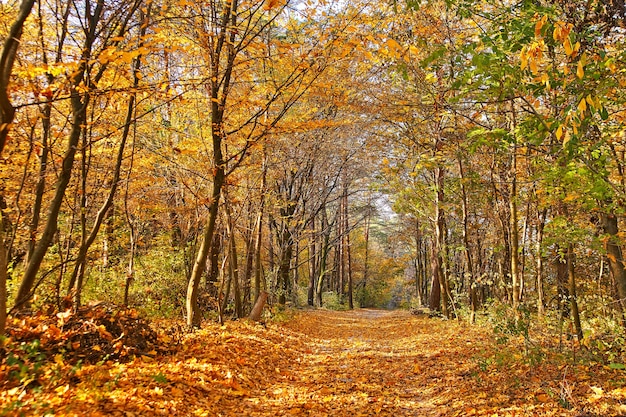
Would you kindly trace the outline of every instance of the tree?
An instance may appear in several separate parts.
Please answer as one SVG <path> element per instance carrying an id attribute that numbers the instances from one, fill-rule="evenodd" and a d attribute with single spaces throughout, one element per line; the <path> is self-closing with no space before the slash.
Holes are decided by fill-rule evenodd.
<path id="1" fill-rule="evenodd" d="M 0 56 L 0 155 L 2 155 L 15 114 L 15 109 L 11 103 L 8 93 L 10 80 L 21 36 L 23 32 L 24 23 L 30 14 L 35 1 L 33 0 L 23 0 L 21 3 L 19 13 L 12 25 L 3 45 L 2 53 Z M 4 207 L 2 207 L 4 200 L 0 194 L 0 334 L 4 333 L 6 322 L 7 292 L 6 284 L 7 282 L 7 269 L 8 255 L 6 247 Z"/>

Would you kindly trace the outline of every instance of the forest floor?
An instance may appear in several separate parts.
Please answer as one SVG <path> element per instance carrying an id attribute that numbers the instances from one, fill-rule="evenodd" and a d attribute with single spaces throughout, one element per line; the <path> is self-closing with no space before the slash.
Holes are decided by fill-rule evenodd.
<path id="1" fill-rule="evenodd" d="M 626 415 L 626 371 L 574 358 L 570 355 L 533 351 L 515 338 L 497 344 L 492 331 L 485 327 L 413 315 L 408 312 L 361 309 L 347 312 L 316 310 L 298 312 L 284 321 L 261 324 L 244 321 L 231 321 L 222 326 L 208 322 L 202 330 L 183 336 L 174 343 L 163 334 L 161 342 L 177 344 L 175 353 L 138 356 L 127 362 L 104 360 L 92 365 L 66 363 L 62 355 L 57 355 L 37 370 L 37 384 L 27 381 L 12 387 L 5 382 L 0 395 L 0 415 L 110 416 L 286 416 L 589 416 Z"/>

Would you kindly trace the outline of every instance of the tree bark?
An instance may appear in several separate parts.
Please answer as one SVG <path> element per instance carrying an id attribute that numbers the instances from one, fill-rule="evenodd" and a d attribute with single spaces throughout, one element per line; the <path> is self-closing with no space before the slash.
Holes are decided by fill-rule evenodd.
<path id="1" fill-rule="evenodd" d="M 316 280 L 318 276 L 317 271 L 317 261 L 315 227 L 315 216 L 311 216 L 309 223 L 309 233 L 308 252 L 309 274 L 309 282 L 307 290 L 307 304 L 312 307 L 315 301 L 315 294 Z"/>
<path id="2" fill-rule="evenodd" d="M 601 223 L 605 234 L 608 235 L 605 241 L 605 247 L 610 271 L 616 286 L 617 291 L 618 301 L 622 308 L 621 311 L 626 311 L 626 270 L 624 266 L 623 254 L 618 239 L 618 234 L 619 230 L 618 223 L 618 219 L 616 215 L 612 213 L 603 213 L 601 216 Z"/>
<path id="3" fill-rule="evenodd" d="M 8 89 L 13 68 L 23 31 L 24 24 L 31 12 L 36 0 L 23 0 L 20 5 L 19 12 L 8 33 L 4 43 L 2 53 L 0 57 L 0 156 L 2 153 L 7 141 L 8 136 L 15 114 L 15 109 L 11 103 L 8 94 Z"/>
<path id="4" fill-rule="evenodd" d="M 568 280 L 569 294 L 571 310 L 571 316 L 578 342 L 582 341 L 583 336 L 577 299 L 577 293 L 575 271 L 575 257 L 573 247 L 574 246 L 570 243 L 567 250 L 567 260 Z"/>
<path id="5" fill-rule="evenodd" d="M 265 291 L 261 291 L 258 296 L 256 300 L 255 304 L 251 312 L 248 317 L 251 320 L 255 321 L 259 321 L 261 317 L 262 312 L 268 297 L 268 293 Z"/>
<path id="6" fill-rule="evenodd" d="M 517 318 L 519 314 L 519 306 L 521 299 L 519 265 L 519 240 L 518 223 L 517 200 L 517 165 L 516 146 L 514 146 L 512 156 L 511 177 L 511 185 L 509 198 L 510 210 L 510 247 L 511 254 L 510 258 L 511 262 L 510 268 L 512 284 L 512 306 Z"/>
<path id="7" fill-rule="evenodd" d="M 468 277 L 469 296 L 470 306 L 470 323 L 474 325 L 478 301 L 475 283 L 474 268 L 471 253 L 469 231 L 468 227 L 469 219 L 469 215 L 467 193 L 465 185 L 465 174 L 461 155 L 458 160 L 461 183 L 462 210 L 463 226 L 463 238 L 465 259 Z"/>
<path id="8" fill-rule="evenodd" d="M 544 278 L 544 267 L 542 247 L 545 225 L 545 221 L 547 216 L 547 209 L 543 209 L 538 215 L 538 219 L 536 243 L 536 268 L 537 301 L 538 315 L 541 317 L 545 315 L 545 309 Z"/>
<path id="9" fill-rule="evenodd" d="M 323 303 L 323 295 L 322 297 L 324 280 L 327 275 L 327 261 L 329 249 L 330 233 L 330 226 L 328 222 L 326 207 L 324 204 L 321 210 L 321 226 L 322 236 L 321 234 L 322 241 L 320 249 L 320 258 L 319 277 L 317 281 L 316 293 L 317 305 L 318 307 L 322 307 Z"/>
<path id="10" fill-rule="evenodd" d="M 438 280 L 439 288 L 438 292 L 431 299 L 431 304 L 433 307 L 439 297 L 439 304 L 436 309 L 441 311 L 445 317 L 450 317 L 448 302 L 448 289 L 447 280 L 444 262 L 445 248 L 445 212 L 443 206 L 445 198 L 444 189 L 445 168 L 441 167 L 437 167 L 435 171 L 435 236 L 433 248 L 433 282 Z"/>

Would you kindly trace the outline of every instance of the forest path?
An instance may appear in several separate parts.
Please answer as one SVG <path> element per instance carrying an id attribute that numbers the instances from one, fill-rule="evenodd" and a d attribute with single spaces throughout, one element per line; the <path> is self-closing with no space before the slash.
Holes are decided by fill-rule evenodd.
<path id="1" fill-rule="evenodd" d="M 258 324 L 246 320 L 229 322 L 223 326 L 210 322 L 201 330 L 185 336 L 174 353 L 160 357 L 145 356 L 126 363 L 110 361 L 70 371 L 71 376 L 29 392 L 0 393 L 5 410 L 10 397 L 22 415 L 44 415 L 51 409 L 56 416 L 343 416 L 578 416 L 623 415 L 626 390 L 620 376 L 600 365 L 588 366 L 545 357 L 535 366 L 520 342 L 496 345 L 490 328 L 412 315 L 405 311 L 361 310 L 341 312 L 308 309 L 281 323 Z M 70 366 L 60 362 L 52 370 L 67 372 Z"/>
<path id="2" fill-rule="evenodd" d="M 310 311 L 286 326 L 307 335 L 311 340 L 301 366 L 293 367 L 293 372 L 299 375 L 297 382 L 277 384 L 274 390 L 294 391 L 302 400 L 301 404 L 292 405 L 291 414 L 317 414 L 361 416 L 382 415 L 405 416 L 431 416 L 448 415 L 448 394 L 459 390 L 456 383 L 470 374 L 472 346 L 478 346 L 470 337 L 464 338 L 459 334 L 460 328 L 454 325 L 438 326 L 436 321 L 416 317 L 405 311 L 390 311 L 362 309 L 346 312 Z M 279 400 L 274 411 L 279 412 L 281 405 Z M 450 345 L 451 338 L 456 341 L 455 346 Z"/>

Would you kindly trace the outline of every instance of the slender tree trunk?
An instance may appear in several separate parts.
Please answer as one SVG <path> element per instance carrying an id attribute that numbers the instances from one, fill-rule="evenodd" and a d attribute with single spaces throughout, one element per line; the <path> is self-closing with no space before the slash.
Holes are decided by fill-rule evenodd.
<path id="1" fill-rule="evenodd" d="M 226 216 L 226 224 L 228 237 L 229 264 L 228 262 L 229 277 L 229 281 L 232 285 L 236 318 L 243 318 L 243 311 L 241 302 L 241 298 L 239 280 L 239 266 L 236 242 L 236 234 L 227 195 L 224 192 L 224 212 Z M 224 298 L 225 306 L 228 300 L 228 293 L 226 293 Z"/>
<path id="2" fill-rule="evenodd" d="M 284 305 L 288 296 L 290 295 L 290 268 L 293 255 L 293 246 L 294 244 L 292 232 L 289 228 L 289 221 L 287 220 L 283 222 L 283 225 L 279 236 L 280 246 L 280 254 L 278 274 L 279 290 L 278 304 Z"/>
<path id="3" fill-rule="evenodd" d="M 321 210 L 321 219 L 322 243 L 320 249 L 320 258 L 319 277 L 317 281 L 316 293 L 317 303 L 317 307 L 322 307 L 323 303 L 322 297 L 324 281 L 327 275 L 327 259 L 329 250 L 330 232 L 330 226 L 328 222 L 327 214 L 325 204 Z"/>
<path id="4" fill-rule="evenodd" d="M 124 291 L 124 295 L 123 304 L 128 307 L 129 303 L 129 298 L 130 288 L 134 278 L 135 271 L 134 266 L 136 250 L 136 231 L 134 225 L 132 225 L 132 220 L 128 219 L 129 227 L 129 255 L 126 275 Z"/>
<path id="5" fill-rule="evenodd" d="M 353 290 L 353 281 L 352 264 L 351 253 L 350 236 L 350 232 L 349 225 L 346 225 L 346 250 L 347 260 L 346 258 L 347 264 L 347 278 L 348 304 L 350 309 L 354 309 Z M 347 212 L 346 214 L 346 222 L 348 221 Z"/>
<path id="6" fill-rule="evenodd" d="M 469 218 L 467 193 L 465 185 L 465 174 L 462 159 L 460 155 L 458 160 L 459 166 L 459 171 L 461 178 L 462 213 L 463 221 L 463 236 L 465 260 L 467 269 L 470 307 L 470 323 L 474 324 L 478 301 L 475 284 L 474 268 L 471 253 L 469 232 L 468 228 Z"/>
<path id="7" fill-rule="evenodd" d="M 512 284 L 512 306 L 516 316 L 519 314 L 519 306 L 521 299 L 519 265 L 519 240 L 518 223 L 517 200 L 517 164 L 516 147 L 514 147 L 512 156 L 511 179 L 511 184 L 509 200 L 510 208 L 510 225 L 511 267 L 510 265 Z"/>
<path id="8" fill-rule="evenodd" d="M 30 14 L 35 3 L 35 0 L 23 0 L 20 5 L 19 13 L 12 24 L 5 39 L 0 57 L 0 156 L 5 147 L 10 129 L 15 116 L 15 109 L 11 102 L 8 94 L 11 75 L 23 32 L 24 23 Z M 0 334 L 3 334 L 6 326 L 7 296 L 8 255 L 6 245 L 6 239 L 4 226 L 5 220 L 5 213 L 0 213 L 0 247 Z M 27 297 L 34 282 L 33 277 L 33 283 L 20 294 L 18 291 L 18 296 L 27 301 Z"/>
<path id="9" fill-rule="evenodd" d="M 23 0 L 20 5 L 19 12 L 10 29 L 5 39 L 0 60 L 0 156 L 4 149 L 7 139 L 15 114 L 15 109 L 11 103 L 8 94 L 10 79 L 23 31 L 24 23 L 30 14 L 35 2 L 34 0 Z"/>
<path id="10" fill-rule="evenodd" d="M 448 288 L 444 263 L 445 249 L 445 213 L 443 208 L 444 200 L 444 187 L 445 169 L 439 166 L 435 171 L 436 190 L 435 201 L 435 242 L 433 255 L 434 259 L 433 276 L 433 282 L 436 278 L 439 284 L 439 297 L 441 312 L 446 317 L 450 316 L 448 305 Z"/>
<path id="11" fill-rule="evenodd" d="M 556 254 L 555 259 L 555 263 L 557 286 L 557 308 L 559 315 L 559 319 L 560 337 L 562 338 L 563 325 L 565 319 L 571 317 L 569 286 L 568 283 L 569 276 L 568 275 L 568 256 L 567 252 L 563 253 L 563 250 L 557 245 L 555 249 Z"/>
<path id="12" fill-rule="evenodd" d="M 19 308 L 29 301 L 36 277 L 44 257 L 56 232 L 58 217 L 65 193 L 71 178 L 72 169 L 75 155 L 82 129 L 86 122 L 86 112 L 90 97 L 79 91 L 79 85 L 83 80 L 86 63 L 86 56 L 82 61 L 72 80 L 71 100 L 72 114 L 71 129 L 66 152 L 63 158 L 61 171 L 58 179 L 54 196 L 50 204 L 47 221 L 43 233 L 29 259 L 16 297 L 15 306 Z"/>
<path id="13" fill-rule="evenodd" d="M 249 222 L 249 226 L 245 234 L 245 267 L 242 282 L 243 289 L 242 300 L 242 310 L 244 314 L 252 309 L 251 301 L 252 277 L 253 272 L 255 255 L 254 236 L 254 231 L 256 223 L 255 218 L 250 215 L 251 218 Z"/>
<path id="14" fill-rule="evenodd" d="M 544 278 L 544 274 L 542 246 L 546 219 L 547 215 L 547 209 L 543 209 L 539 214 L 538 219 L 536 243 L 536 274 L 537 296 L 537 301 L 538 315 L 542 318 L 545 314 L 545 309 Z"/>
<path id="15" fill-rule="evenodd" d="M 364 234 L 364 243 L 365 247 L 364 249 L 363 272 L 362 282 L 361 286 L 362 290 L 362 294 L 360 298 L 360 306 L 364 307 L 365 296 L 367 293 L 367 285 L 369 276 L 369 238 L 370 232 L 371 214 L 371 210 L 368 201 L 368 205 L 367 212 L 365 217 Z"/>
<path id="16" fill-rule="evenodd" d="M 224 137 L 224 115 L 235 59 L 237 52 L 234 48 L 234 39 L 237 31 L 229 29 L 237 27 L 238 0 L 230 0 L 221 12 L 218 36 L 210 42 L 212 46 L 210 51 L 211 71 L 211 131 L 214 171 L 213 185 L 207 223 L 188 283 L 186 299 L 187 325 L 191 327 L 200 327 L 201 319 L 198 304 L 198 295 L 201 278 L 206 268 L 207 259 L 210 252 L 218 214 L 220 198 L 226 178 L 226 162 L 223 155 L 222 144 Z M 224 72 L 220 71 L 220 64 L 225 64 Z M 222 59 L 225 50 L 226 56 Z"/>
<path id="17" fill-rule="evenodd" d="M 309 275 L 309 282 L 307 292 L 307 304 L 312 307 L 314 304 L 315 291 L 317 274 L 317 256 L 316 249 L 315 226 L 315 216 L 311 216 L 309 223 L 309 232 L 308 253 Z"/>
<path id="18" fill-rule="evenodd" d="M 263 219 L 265 211 L 265 196 L 267 189 L 267 172 L 268 168 L 267 159 L 267 153 L 265 147 L 263 149 L 263 160 L 261 186 L 261 199 L 257 216 L 256 225 L 255 248 L 255 261 L 254 284 L 254 297 L 253 297 L 255 306 L 262 291 L 266 293 L 265 298 L 267 298 L 266 285 L 265 281 L 262 277 L 262 261 L 261 257 L 263 228 Z"/>
<path id="19" fill-rule="evenodd" d="M 214 232 L 208 262 L 209 262 L 209 266 L 207 274 L 205 287 L 210 296 L 216 297 L 218 296 L 219 276 L 219 260 L 222 249 L 224 239 L 223 232 L 218 229 Z"/>
<path id="20" fill-rule="evenodd" d="M 0 336 L 3 336 L 6 328 L 7 314 L 7 287 L 6 287 L 8 271 L 7 269 L 8 257 L 6 246 L 4 219 L 4 211 L 2 207 L 0 207 Z"/>
<path id="21" fill-rule="evenodd" d="M 39 166 L 38 181 L 35 190 L 35 198 L 31 212 L 32 216 L 29 226 L 28 250 L 26 259 L 28 264 L 34 250 L 37 239 L 37 233 L 39 226 L 46 182 L 46 174 L 48 161 L 49 149 L 48 141 L 50 133 L 50 120 L 52 107 L 51 103 L 46 103 L 42 111 L 42 151 L 39 160 Z"/>
<path id="22" fill-rule="evenodd" d="M 570 243 L 567 250 L 567 259 L 568 281 L 569 293 L 572 319 L 578 342 L 582 341 L 583 335 L 577 299 L 577 293 L 575 271 L 575 257 L 573 247 L 574 246 Z"/>

